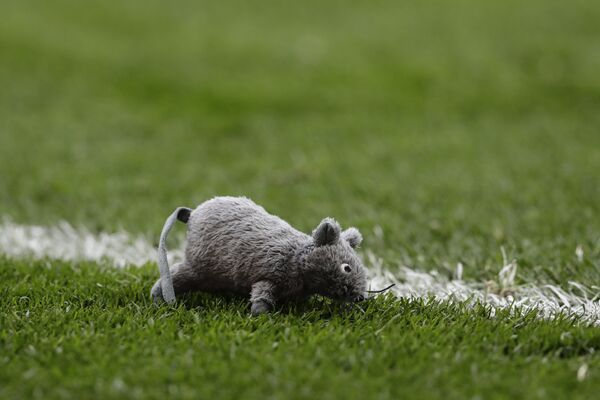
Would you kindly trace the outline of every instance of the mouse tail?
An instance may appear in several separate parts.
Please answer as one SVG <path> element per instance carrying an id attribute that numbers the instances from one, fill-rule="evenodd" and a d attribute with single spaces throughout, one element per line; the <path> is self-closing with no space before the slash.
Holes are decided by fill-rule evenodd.
<path id="1" fill-rule="evenodd" d="M 175 294 L 167 257 L 166 240 L 171 229 L 177 220 L 187 223 L 191 214 L 192 210 L 186 207 L 178 207 L 166 220 L 161 233 L 159 242 L 158 253 L 158 264 L 160 273 L 162 294 L 163 299 L 169 304 L 175 304 Z"/>

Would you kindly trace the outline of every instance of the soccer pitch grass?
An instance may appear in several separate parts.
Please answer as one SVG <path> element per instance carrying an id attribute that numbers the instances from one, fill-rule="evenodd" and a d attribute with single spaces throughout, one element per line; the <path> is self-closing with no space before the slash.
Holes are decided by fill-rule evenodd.
<path id="1" fill-rule="evenodd" d="M 273 315 L 250 318 L 246 301 L 212 296 L 188 296 L 176 308 L 154 307 L 148 297 L 150 284 L 156 276 L 156 266 L 121 270 L 86 264 L 3 262 L 0 277 L 5 285 L 0 306 L 0 320 L 2 328 L 2 388 L 0 394 L 4 398 L 25 398 L 44 395 L 49 397 L 158 398 L 390 398 L 489 398 L 512 397 L 535 398 L 592 398 L 597 394 L 599 359 L 589 350 L 600 346 L 599 328 L 580 327 L 566 320 L 542 321 L 532 314 L 516 317 L 502 311 L 493 318 L 485 308 L 466 309 L 458 305 L 380 298 L 360 310 L 347 310 L 327 302 L 315 300 L 308 304 L 283 310 Z M 585 363 L 591 372 L 585 381 L 577 382 L 577 372 Z"/>
<path id="2" fill-rule="evenodd" d="M 398 265 L 450 275 L 461 262 L 466 280 L 480 283 L 494 278 L 502 266 L 501 248 L 520 265 L 516 283 L 600 286 L 600 4 L 588 1 L 532 1 L 446 2 L 429 0 L 415 3 L 384 1 L 371 4 L 321 2 L 247 4 L 239 2 L 165 4 L 160 2 L 2 2 L 0 13 L 0 216 L 24 224 L 52 225 L 61 220 L 99 232 L 122 230 L 156 239 L 166 216 L 178 205 L 192 206 L 217 194 L 246 195 L 306 232 L 314 228 L 323 216 L 335 216 L 343 226 L 357 226 L 366 238 L 363 247 L 380 256 L 392 272 Z M 489 308 L 382 297 L 360 310 L 346 310 L 321 299 L 254 320 L 243 300 L 198 295 L 186 297 L 175 309 L 152 307 L 147 294 L 158 273 L 155 265 L 121 269 L 90 263 L 0 258 L 0 264 L 0 397 L 89 398 L 93 397 L 156 398 L 168 395 L 184 398 L 593 398 L 600 390 L 600 328 L 574 324 L 566 318 L 547 320 L 501 311 L 491 318 Z"/>

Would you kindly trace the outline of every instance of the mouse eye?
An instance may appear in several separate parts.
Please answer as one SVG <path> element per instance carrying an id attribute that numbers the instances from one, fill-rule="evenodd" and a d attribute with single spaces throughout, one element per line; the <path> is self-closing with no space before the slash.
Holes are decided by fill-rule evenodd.
<path id="1" fill-rule="evenodd" d="M 352 271 L 352 267 L 348 264 L 346 263 L 342 263 L 340 267 L 343 272 L 346 273 L 350 273 Z"/>

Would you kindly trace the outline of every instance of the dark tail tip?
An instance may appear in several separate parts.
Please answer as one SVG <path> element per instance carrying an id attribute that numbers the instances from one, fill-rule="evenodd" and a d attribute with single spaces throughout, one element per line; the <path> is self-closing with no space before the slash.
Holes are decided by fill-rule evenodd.
<path id="1" fill-rule="evenodd" d="M 177 218 L 180 222 L 187 223 L 190 217 L 191 213 L 192 210 L 188 208 L 182 207 L 178 209 Z"/>

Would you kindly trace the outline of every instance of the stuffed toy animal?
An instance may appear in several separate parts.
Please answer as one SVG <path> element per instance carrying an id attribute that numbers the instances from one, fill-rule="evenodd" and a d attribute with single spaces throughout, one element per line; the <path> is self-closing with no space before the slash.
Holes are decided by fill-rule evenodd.
<path id="1" fill-rule="evenodd" d="M 362 243 L 362 236 L 356 228 L 349 228 L 343 231 L 338 223 L 332 218 L 324 218 L 311 235 L 300 232 L 283 220 L 266 212 L 264 208 L 244 197 L 217 197 L 203 203 L 193 210 L 185 207 L 177 208 L 166 221 L 160 237 L 159 248 L 159 265 L 161 277 L 152 288 L 151 295 L 155 302 L 165 301 L 170 304 L 175 303 L 175 296 L 189 291 L 227 292 L 250 296 L 252 316 L 271 311 L 276 304 L 284 301 L 304 299 L 314 294 L 348 302 L 363 301 L 367 292 L 367 281 L 365 268 L 355 250 Z M 169 269 L 166 250 L 166 241 L 169 231 L 177 220 L 187 223 L 187 238 L 184 261 Z"/>

